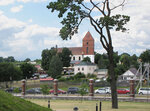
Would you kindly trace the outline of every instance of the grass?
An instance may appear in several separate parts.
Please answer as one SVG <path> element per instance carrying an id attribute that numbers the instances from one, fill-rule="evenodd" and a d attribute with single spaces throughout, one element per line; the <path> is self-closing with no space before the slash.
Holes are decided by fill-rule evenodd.
<path id="1" fill-rule="evenodd" d="M 42 107 L 29 101 L 22 99 L 18 97 L 15 97 L 8 93 L 6 93 L 0 90 L 0 111 L 53 111 L 47 108 L 43 107 Z"/>
<path id="2" fill-rule="evenodd" d="M 55 111 L 73 111 L 74 106 L 79 108 L 79 111 L 95 111 L 96 103 L 100 104 L 99 103 L 99 101 L 81 101 L 83 102 L 76 100 L 51 100 L 50 102 L 51 108 Z M 150 103 L 144 103 L 128 102 L 119 102 L 119 109 L 112 109 L 111 106 L 111 102 L 109 101 L 102 101 L 102 111 L 150 111 Z M 34 103 L 38 104 L 42 106 L 47 107 L 48 103 L 48 100 L 40 99 L 27 99 L 30 101 Z"/>

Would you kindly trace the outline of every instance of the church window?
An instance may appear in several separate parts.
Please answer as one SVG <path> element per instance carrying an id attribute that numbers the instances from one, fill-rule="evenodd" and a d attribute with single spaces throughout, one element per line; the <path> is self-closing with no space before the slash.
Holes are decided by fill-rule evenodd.
<path id="1" fill-rule="evenodd" d="M 88 41 L 87 44 L 88 46 Z"/>
<path id="2" fill-rule="evenodd" d="M 78 68 L 78 71 L 80 71 L 80 68 Z"/>
<path id="3" fill-rule="evenodd" d="M 79 57 L 79 60 L 81 60 L 81 57 Z"/>
<path id="4" fill-rule="evenodd" d="M 82 68 L 82 71 L 84 71 L 84 68 Z"/>
<path id="5" fill-rule="evenodd" d="M 88 54 L 88 46 L 86 49 L 86 53 Z"/>
<path id="6" fill-rule="evenodd" d="M 73 60 L 75 60 L 75 57 L 73 57 Z"/>

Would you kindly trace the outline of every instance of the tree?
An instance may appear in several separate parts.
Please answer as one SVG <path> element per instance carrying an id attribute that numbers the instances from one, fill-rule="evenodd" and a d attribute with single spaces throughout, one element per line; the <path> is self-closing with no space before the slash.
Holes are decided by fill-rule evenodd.
<path id="1" fill-rule="evenodd" d="M 49 64 L 52 58 L 52 56 L 55 56 L 57 52 L 57 50 L 56 49 L 52 47 L 50 50 L 46 49 L 42 51 L 42 59 L 41 64 L 43 69 L 47 71 L 49 70 Z"/>
<path id="2" fill-rule="evenodd" d="M 24 62 L 28 62 L 32 60 L 30 58 L 26 58 L 24 61 Z"/>
<path id="3" fill-rule="evenodd" d="M 63 40 L 67 40 L 68 38 L 72 39 L 70 38 L 77 32 L 80 25 L 84 19 L 88 18 L 88 19 L 95 30 L 100 36 L 100 41 L 103 47 L 107 52 L 109 61 L 109 70 L 108 72 L 110 80 L 112 95 L 112 108 L 118 108 L 118 102 L 116 88 L 116 77 L 114 71 L 114 65 L 113 52 L 112 39 L 110 30 L 113 29 L 117 31 L 120 31 L 125 32 L 127 29 L 123 26 L 129 21 L 130 17 L 129 16 L 121 15 L 120 14 L 114 15 L 112 17 L 112 10 L 114 10 L 119 7 L 124 6 L 125 2 L 125 0 L 123 0 L 120 4 L 113 7 L 110 7 L 110 1 L 112 0 L 105 0 L 97 2 L 93 2 L 93 0 L 90 0 L 89 3 L 90 4 L 86 4 L 84 0 L 58 0 L 55 2 L 50 2 L 48 6 L 46 7 L 49 9 L 51 9 L 51 12 L 58 11 L 58 16 L 59 18 L 63 17 L 63 19 L 61 22 L 63 26 L 60 31 L 60 35 Z M 93 14 L 95 9 L 97 9 L 99 12 L 99 19 L 95 18 L 94 14 Z"/>
<path id="4" fill-rule="evenodd" d="M 120 58 L 120 61 L 123 66 L 127 69 L 129 68 L 131 64 L 130 61 L 130 55 L 122 54 Z"/>
<path id="5" fill-rule="evenodd" d="M 23 74 L 23 77 L 24 79 L 32 77 L 32 74 L 36 72 L 35 68 L 32 64 L 26 63 L 22 63 L 24 64 L 21 64 L 20 68 Z"/>
<path id="6" fill-rule="evenodd" d="M 141 61 L 145 63 L 150 63 L 150 49 L 147 49 L 147 50 L 141 53 L 139 58 L 143 60 Z"/>
<path id="7" fill-rule="evenodd" d="M 81 61 L 86 62 L 90 62 L 91 64 L 91 59 L 88 57 L 86 57 Z"/>
<path id="8" fill-rule="evenodd" d="M 20 80 L 22 77 L 22 73 L 20 69 L 20 68 L 17 67 L 11 63 L 0 63 L 0 82 L 9 81 L 16 80 Z"/>
<path id="9" fill-rule="evenodd" d="M 15 62 L 15 60 L 13 56 L 10 56 L 4 59 L 6 63 L 7 62 Z"/>
<path id="10" fill-rule="evenodd" d="M 71 51 L 67 48 L 63 48 L 61 53 L 60 56 L 61 60 L 63 64 L 63 67 L 69 67 L 70 66 L 71 56 L 72 55 Z"/>
<path id="11" fill-rule="evenodd" d="M 62 62 L 59 57 L 60 56 L 53 56 L 50 62 L 49 69 L 48 71 L 49 75 L 53 78 L 59 78 L 61 75 L 62 69 L 63 71 L 63 66 Z"/>
<path id="12" fill-rule="evenodd" d="M 97 53 L 95 55 L 94 61 L 97 65 L 100 58 L 101 58 L 101 54 Z"/>

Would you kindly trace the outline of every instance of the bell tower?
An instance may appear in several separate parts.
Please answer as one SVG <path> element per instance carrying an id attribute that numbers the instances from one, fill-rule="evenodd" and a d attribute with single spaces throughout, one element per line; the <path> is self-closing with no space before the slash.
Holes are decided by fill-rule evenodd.
<path id="1" fill-rule="evenodd" d="M 89 31 L 88 31 L 83 39 L 82 44 L 83 42 L 82 49 L 82 53 L 85 55 L 94 55 L 94 40 L 92 36 Z"/>

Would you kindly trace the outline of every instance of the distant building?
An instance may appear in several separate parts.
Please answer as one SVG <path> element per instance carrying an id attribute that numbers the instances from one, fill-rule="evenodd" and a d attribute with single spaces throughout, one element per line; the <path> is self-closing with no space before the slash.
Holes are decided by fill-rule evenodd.
<path id="1" fill-rule="evenodd" d="M 140 78 L 140 73 L 136 71 L 138 70 L 135 68 L 130 68 L 130 69 L 125 72 L 125 73 L 121 75 L 122 80 L 139 80 Z"/>
<path id="2" fill-rule="evenodd" d="M 76 74 L 80 72 L 85 74 L 85 75 L 89 74 L 93 74 L 95 69 L 97 69 L 97 65 L 93 63 L 87 62 L 80 62 L 79 64 L 75 64 L 74 67 L 74 74 Z"/>
<path id="3" fill-rule="evenodd" d="M 82 47 L 67 47 L 72 53 L 71 59 L 71 63 L 74 64 L 78 62 L 78 63 L 84 59 L 82 58 L 88 57 L 92 60 L 90 61 L 94 63 L 94 40 L 92 36 L 89 31 L 88 31 L 82 41 Z M 62 52 L 62 49 L 64 48 L 57 48 L 57 52 Z"/>
<path id="4" fill-rule="evenodd" d="M 97 78 L 102 79 L 103 79 L 107 78 L 108 74 L 108 69 L 96 69 L 94 72 L 95 75 L 97 75 Z"/>

